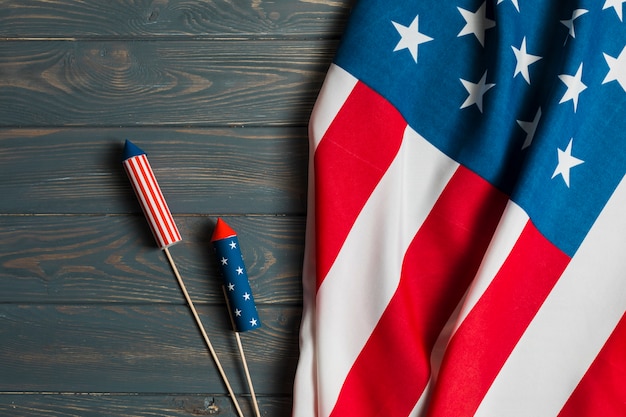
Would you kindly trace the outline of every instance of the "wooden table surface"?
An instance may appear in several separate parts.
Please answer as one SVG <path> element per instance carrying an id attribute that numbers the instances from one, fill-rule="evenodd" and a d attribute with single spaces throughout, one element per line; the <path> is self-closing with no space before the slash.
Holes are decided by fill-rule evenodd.
<path id="1" fill-rule="evenodd" d="M 306 212 L 308 147 L 307 138 L 308 117 L 349 14 L 350 1 L 314 0 L 109 0 L 0 0 L 0 309 L 0 416 L 236 416 L 235 410 L 163 253 L 157 247 L 120 162 L 123 144 L 126 137 L 146 151 L 184 240 L 169 249 L 189 290 L 246 416 L 252 416 L 251 401 L 224 302 L 210 240 L 217 216 L 223 217 L 238 233 L 263 328 L 241 335 L 263 416 L 290 416 L 293 380 L 298 358 L 298 335 L 301 312 L 301 270 Z"/>

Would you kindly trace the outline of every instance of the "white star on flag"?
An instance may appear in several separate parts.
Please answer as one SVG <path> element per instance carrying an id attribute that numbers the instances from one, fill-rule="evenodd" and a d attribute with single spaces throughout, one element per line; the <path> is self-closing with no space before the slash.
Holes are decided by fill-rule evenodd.
<path id="1" fill-rule="evenodd" d="M 622 5 L 626 0 L 606 0 L 603 7 L 603 10 L 607 9 L 611 7 L 614 8 L 615 11 L 620 21 L 623 21 Z"/>
<path id="2" fill-rule="evenodd" d="M 492 20 L 486 18 L 486 2 L 484 2 L 476 12 L 471 12 L 467 10 L 457 7 L 458 10 L 466 21 L 465 25 L 456 37 L 474 34 L 482 46 L 484 46 L 485 30 L 495 27 L 496 23 Z"/>
<path id="3" fill-rule="evenodd" d="M 604 57 L 606 61 L 609 66 L 609 71 L 604 79 L 602 85 L 611 81 L 617 81 L 626 93 L 626 45 L 617 58 L 612 57 L 605 53 L 603 53 Z"/>
<path id="4" fill-rule="evenodd" d="M 392 23 L 400 35 L 401 39 L 393 50 L 394 52 L 399 51 L 404 49 L 408 49 L 416 64 L 418 59 L 418 47 L 419 45 L 433 40 L 434 39 L 419 32 L 419 15 L 417 15 L 413 21 L 408 27 L 392 21 Z"/>
<path id="5" fill-rule="evenodd" d="M 530 78 L 529 71 L 528 67 L 532 64 L 542 59 L 542 57 L 533 55 L 527 53 L 526 46 L 526 37 L 524 37 L 522 41 L 521 45 L 519 49 L 511 45 L 517 62 L 514 74 L 514 79 L 520 72 L 526 81 L 530 86 Z"/>
<path id="6" fill-rule="evenodd" d="M 535 135 L 537 127 L 541 117 L 541 108 L 539 108 L 532 122 L 528 122 L 519 120 L 517 120 L 518 125 L 524 130 L 527 134 L 526 138 L 521 148 L 524 149 L 531 145 Z"/>
<path id="7" fill-rule="evenodd" d="M 570 154 L 572 153 L 573 137 L 569 143 L 567 147 L 564 151 L 557 147 L 558 155 L 558 163 L 556 168 L 551 178 L 553 179 L 560 174 L 568 188 L 570 187 L 570 169 L 583 163 L 584 161 L 575 157 Z"/>
<path id="8" fill-rule="evenodd" d="M 511 0 L 511 1 L 515 7 L 518 12 L 520 12 L 519 3 L 518 5 L 518 0 Z M 499 4 L 503 2 L 505 0 L 498 0 L 497 4 Z"/>
<path id="9" fill-rule="evenodd" d="M 469 94 L 468 98 L 464 101 L 460 108 L 462 109 L 470 106 L 476 103 L 476 105 L 482 114 L 483 108 L 483 97 L 486 92 L 490 89 L 496 85 L 494 84 L 487 84 L 486 81 L 487 72 L 486 70 L 481 79 L 478 83 L 474 83 L 461 79 L 460 80 L 465 88 Z"/>
<path id="10" fill-rule="evenodd" d="M 567 90 L 559 102 L 560 104 L 570 100 L 572 100 L 574 105 L 574 113 L 577 109 L 578 100 L 580 93 L 588 87 L 582 82 L 582 74 L 583 64 L 581 63 L 575 75 L 574 76 L 565 74 L 559 75 L 559 79 L 567 86 Z"/>
<path id="11" fill-rule="evenodd" d="M 569 29 L 569 35 L 573 38 L 575 38 L 575 36 L 574 21 L 579 17 L 587 13 L 589 11 L 585 9 L 577 9 L 573 11 L 571 19 L 567 20 L 561 20 L 560 22 L 564 25 Z M 566 40 L 567 42 L 567 37 Z"/>

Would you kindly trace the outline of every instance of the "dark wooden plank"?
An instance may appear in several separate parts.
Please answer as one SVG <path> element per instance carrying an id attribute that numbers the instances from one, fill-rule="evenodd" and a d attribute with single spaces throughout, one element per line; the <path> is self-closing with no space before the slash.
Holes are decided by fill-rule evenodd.
<path id="1" fill-rule="evenodd" d="M 22 41 L 0 42 L 0 126 L 136 126 L 159 125 L 184 126 L 305 125 L 335 49 L 335 41 L 314 40 L 296 41 L 247 40 L 243 41 L 121 41 Z"/>
<path id="2" fill-rule="evenodd" d="M 126 417 L 130 416 L 139 417 L 182 417 L 212 415 L 219 415 L 225 417 L 237 417 L 236 412 L 229 397 L 199 394 L 195 395 L 183 394 L 149 395 L 132 393 L 128 394 L 72 393 L 27 393 L 23 394 L 0 394 L 0 416 L 61 417 Z M 271 417 L 291 417 L 291 400 L 289 396 L 277 397 L 266 397 L 262 396 L 257 398 L 262 416 Z M 254 415 L 249 396 L 238 397 L 238 402 L 245 416 L 250 416 Z"/>
<path id="3" fill-rule="evenodd" d="M 130 305 L 62 305 L 0 304 L 0 391 L 12 392 L 193 393 L 226 394 L 226 389 L 189 311 L 185 306 L 157 305 L 136 306 Z M 256 392 L 261 396 L 290 395 L 297 361 L 300 311 L 297 307 L 261 306 L 259 312 L 263 325 L 260 329 L 242 334 L 242 340 Z M 248 391 L 234 336 L 230 328 L 226 311 L 220 306 L 196 306 L 235 393 L 245 395 Z"/>
<path id="4" fill-rule="evenodd" d="M 23 303 L 170 303 L 182 305 L 185 301 L 163 252 L 156 247 L 143 214 L 135 216 L 0 216 L 0 302 Z M 301 272 L 304 241 L 304 217 L 246 216 L 247 217 L 223 217 L 238 233 L 250 281 L 257 304 L 284 304 L 299 305 L 301 301 Z M 169 248 L 194 303 L 223 303 L 219 271 L 210 240 L 216 218 L 211 216 L 176 217 L 177 224 L 184 238 L 183 242 Z"/>
<path id="5" fill-rule="evenodd" d="M 140 209 L 121 163 L 121 157 L 124 139 L 128 138 L 147 152 L 153 169 L 173 213 L 210 213 L 303 214 L 306 210 L 308 141 L 305 128 L 233 128 L 211 129 L 0 129 L 0 196 L 0 214 L 11 213 L 41 214 L 46 213 L 139 213 Z"/>
<path id="6" fill-rule="evenodd" d="M 197 37 L 275 37 L 280 36 L 321 37 L 338 37 L 345 23 L 351 0 L 338 1 L 334 0 L 298 1 L 290 0 L 226 1 L 174 0 L 164 1 L 143 0 L 104 2 L 100 0 L 77 1 L 73 0 L 64 0 L 52 2 L 43 0 L 4 0 L 0 9 L 0 37 L 14 38 L 119 37 L 152 37 L 156 36 Z"/>

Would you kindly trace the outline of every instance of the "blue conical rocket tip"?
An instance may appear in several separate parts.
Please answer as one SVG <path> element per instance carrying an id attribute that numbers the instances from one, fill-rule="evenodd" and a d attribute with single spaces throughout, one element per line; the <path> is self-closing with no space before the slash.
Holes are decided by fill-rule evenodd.
<path id="1" fill-rule="evenodd" d="M 123 154 L 122 161 L 125 161 L 130 158 L 141 155 L 146 154 L 144 151 L 135 145 L 130 141 L 126 138 Z"/>

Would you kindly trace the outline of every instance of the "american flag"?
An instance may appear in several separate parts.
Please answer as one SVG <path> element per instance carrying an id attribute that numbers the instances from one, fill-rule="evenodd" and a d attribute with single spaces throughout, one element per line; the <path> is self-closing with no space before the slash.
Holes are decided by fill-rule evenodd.
<path id="1" fill-rule="evenodd" d="M 160 248 L 165 248 L 182 240 L 171 213 L 160 189 L 148 160 L 146 153 L 130 141 L 126 139 L 123 154 L 123 165 L 150 226 L 153 234 Z"/>
<path id="2" fill-rule="evenodd" d="M 262 326 L 255 303 L 236 232 L 222 219 L 218 218 L 212 237 L 212 241 L 222 276 L 224 288 L 230 309 L 235 331 L 240 332 L 256 329 Z"/>
<path id="3" fill-rule="evenodd" d="M 294 390 L 293 417 L 516 416 L 626 416 L 626 28 L 622 0 L 570 1 L 536 0 L 447 1 L 433 0 L 360 0 L 353 9 L 346 32 L 319 95 L 310 122 L 309 204 L 303 281 L 304 307 L 301 329 L 301 349 Z"/>

